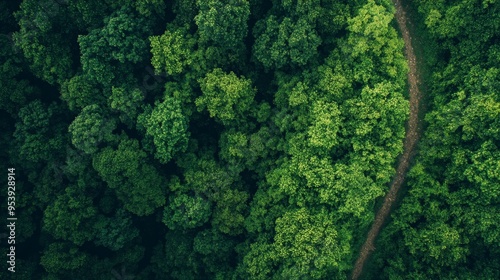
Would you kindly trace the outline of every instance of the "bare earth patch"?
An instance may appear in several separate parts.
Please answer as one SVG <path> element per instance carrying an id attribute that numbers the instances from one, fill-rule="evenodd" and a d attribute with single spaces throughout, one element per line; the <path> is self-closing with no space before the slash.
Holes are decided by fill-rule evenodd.
<path id="1" fill-rule="evenodd" d="M 412 38 L 410 35 L 407 24 L 408 22 L 405 11 L 400 0 L 393 0 L 396 8 L 395 17 L 399 26 L 405 45 L 405 55 L 408 62 L 409 70 L 408 74 L 409 94 L 410 112 L 404 142 L 404 151 L 399 160 L 395 177 L 391 184 L 389 192 L 386 195 L 382 206 L 377 213 L 373 224 L 361 249 L 353 270 L 351 278 L 358 279 L 369 256 L 375 249 L 374 242 L 378 235 L 385 220 L 390 213 L 391 208 L 404 181 L 409 167 L 409 162 L 418 141 L 419 135 L 419 105 L 421 97 L 421 93 L 419 89 L 419 75 L 417 69 L 417 63 L 412 44 Z"/>

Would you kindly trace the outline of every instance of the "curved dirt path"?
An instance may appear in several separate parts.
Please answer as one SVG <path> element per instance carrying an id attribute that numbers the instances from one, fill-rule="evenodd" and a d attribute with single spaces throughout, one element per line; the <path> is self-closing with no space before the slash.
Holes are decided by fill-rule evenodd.
<path id="1" fill-rule="evenodd" d="M 421 93 L 419 89 L 419 75 L 417 69 L 417 63 L 412 44 L 412 38 L 410 35 L 407 24 L 408 22 L 404 8 L 401 4 L 401 0 L 393 0 L 396 10 L 395 17 L 399 26 L 405 45 L 405 55 L 408 62 L 409 70 L 408 74 L 409 94 L 410 112 L 404 142 L 404 151 L 399 160 L 396 174 L 389 191 L 386 195 L 382 206 L 377 213 L 373 224 L 369 231 L 366 239 L 361 249 L 352 273 L 351 279 L 358 279 L 361 274 L 364 265 L 369 256 L 375 249 L 374 242 L 378 235 L 385 220 L 390 213 L 391 208 L 404 181 L 407 170 L 408 172 L 410 158 L 413 153 L 419 137 L 418 125 L 419 115 L 419 105 L 421 97 Z"/>

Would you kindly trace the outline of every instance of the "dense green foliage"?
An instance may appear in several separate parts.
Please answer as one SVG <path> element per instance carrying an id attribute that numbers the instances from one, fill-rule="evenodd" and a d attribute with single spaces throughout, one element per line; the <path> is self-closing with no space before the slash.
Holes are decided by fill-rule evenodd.
<path id="1" fill-rule="evenodd" d="M 16 274 L 0 270 L 0 279 L 113 279 L 240 279 L 346 279 L 351 271 L 358 248 L 374 218 L 375 204 L 386 192 L 395 172 L 396 158 L 401 154 L 409 104 L 405 97 L 407 66 L 403 53 L 403 42 L 395 29 L 393 4 L 388 0 L 178 0 L 104 1 L 25 0 L 0 2 L 0 146 L 0 162 L 5 176 L 7 167 L 16 168 L 16 247 Z M 443 58 L 435 65 L 432 108 L 426 119 L 428 127 L 417 162 L 410 174 L 410 191 L 386 232 L 377 264 L 385 278 L 410 274 L 415 278 L 458 277 L 471 279 L 483 272 L 490 278 L 498 277 L 500 229 L 500 165 L 499 47 L 497 43 L 500 18 L 498 2 L 465 0 L 453 5 L 443 1 L 416 1 Z"/>
<path id="2" fill-rule="evenodd" d="M 402 275 L 412 279 L 500 279 L 500 71 L 500 50 L 498 42 L 500 35 L 500 3 L 496 1 L 461 0 L 452 2 L 419 0 L 414 4 L 424 25 L 422 32 L 428 33 L 430 38 L 427 46 L 435 46 L 438 58 L 433 60 L 432 75 L 429 81 L 429 111 L 425 118 L 426 128 L 414 166 L 409 173 L 408 191 L 399 209 L 393 216 L 393 220 L 382 235 L 378 247 L 381 251 L 374 258 L 375 266 L 383 272 L 382 277 L 398 279 Z"/>

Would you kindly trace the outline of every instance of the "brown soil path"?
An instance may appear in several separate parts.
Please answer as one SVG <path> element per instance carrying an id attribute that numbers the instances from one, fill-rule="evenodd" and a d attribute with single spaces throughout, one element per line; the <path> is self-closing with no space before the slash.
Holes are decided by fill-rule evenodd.
<path id="1" fill-rule="evenodd" d="M 405 45 L 405 55 L 408 62 L 409 70 L 408 74 L 409 94 L 410 112 L 404 142 L 404 151 L 399 160 L 396 174 L 389 191 L 386 195 L 382 206 L 377 213 L 373 224 L 369 231 L 366 239 L 361 249 L 353 270 L 351 277 L 353 279 L 358 279 L 361 274 L 364 265 L 369 256 L 375 249 L 374 242 L 378 235 L 385 220 L 390 213 L 392 205 L 395 201 L 409 167 L 409 162 L 417 143 L 419 136 L 418 126 L 419 116 L 419 105 L 421 97 L 421 93 L 418 86 L 420 81 L 417 69 L 417 63 L 412 44 L 412 38 L 408 30 L 406 14 L 400 0 L 393 0 L 396 10 L 395 17 L 399 26 Z"/>

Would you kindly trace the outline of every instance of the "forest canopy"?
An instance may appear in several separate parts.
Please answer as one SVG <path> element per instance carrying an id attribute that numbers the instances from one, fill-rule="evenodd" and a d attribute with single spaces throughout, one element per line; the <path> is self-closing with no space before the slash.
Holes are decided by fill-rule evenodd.
<path id="1" fill-rule="evenodd" d="M 395 174 L 398 156 L 402 153 L 409 108 L 406 79 L 408 71 L 403 42 L 394 19 L 395 6 L 390 0 L 175 0 L 105 1 L 25 0 L 0 2 L 0 107 L 2 183 L 7 186 L 7 168 L 15 168 L 16 242 L 16 273 L 1 269 L 0 279 L 242 279 L 347 279 L 350 274 L 360 247 Z M 415 5 L 433 51 L 426 130 L 407 183 L 408 192 L 383 233 L 372 266 L 374 279 L 399 279 L 404 275 L 417 279 L 494 279 L 500 276 L 500 121 L 500 48 L 498 42 L 500 26 L 500 2 L 476 0 L 447 1 L 415 1 Z M 7 202 L 6 190 L 0 196 Z M 9 244 L 2 238 L 2 249 Z"/>

